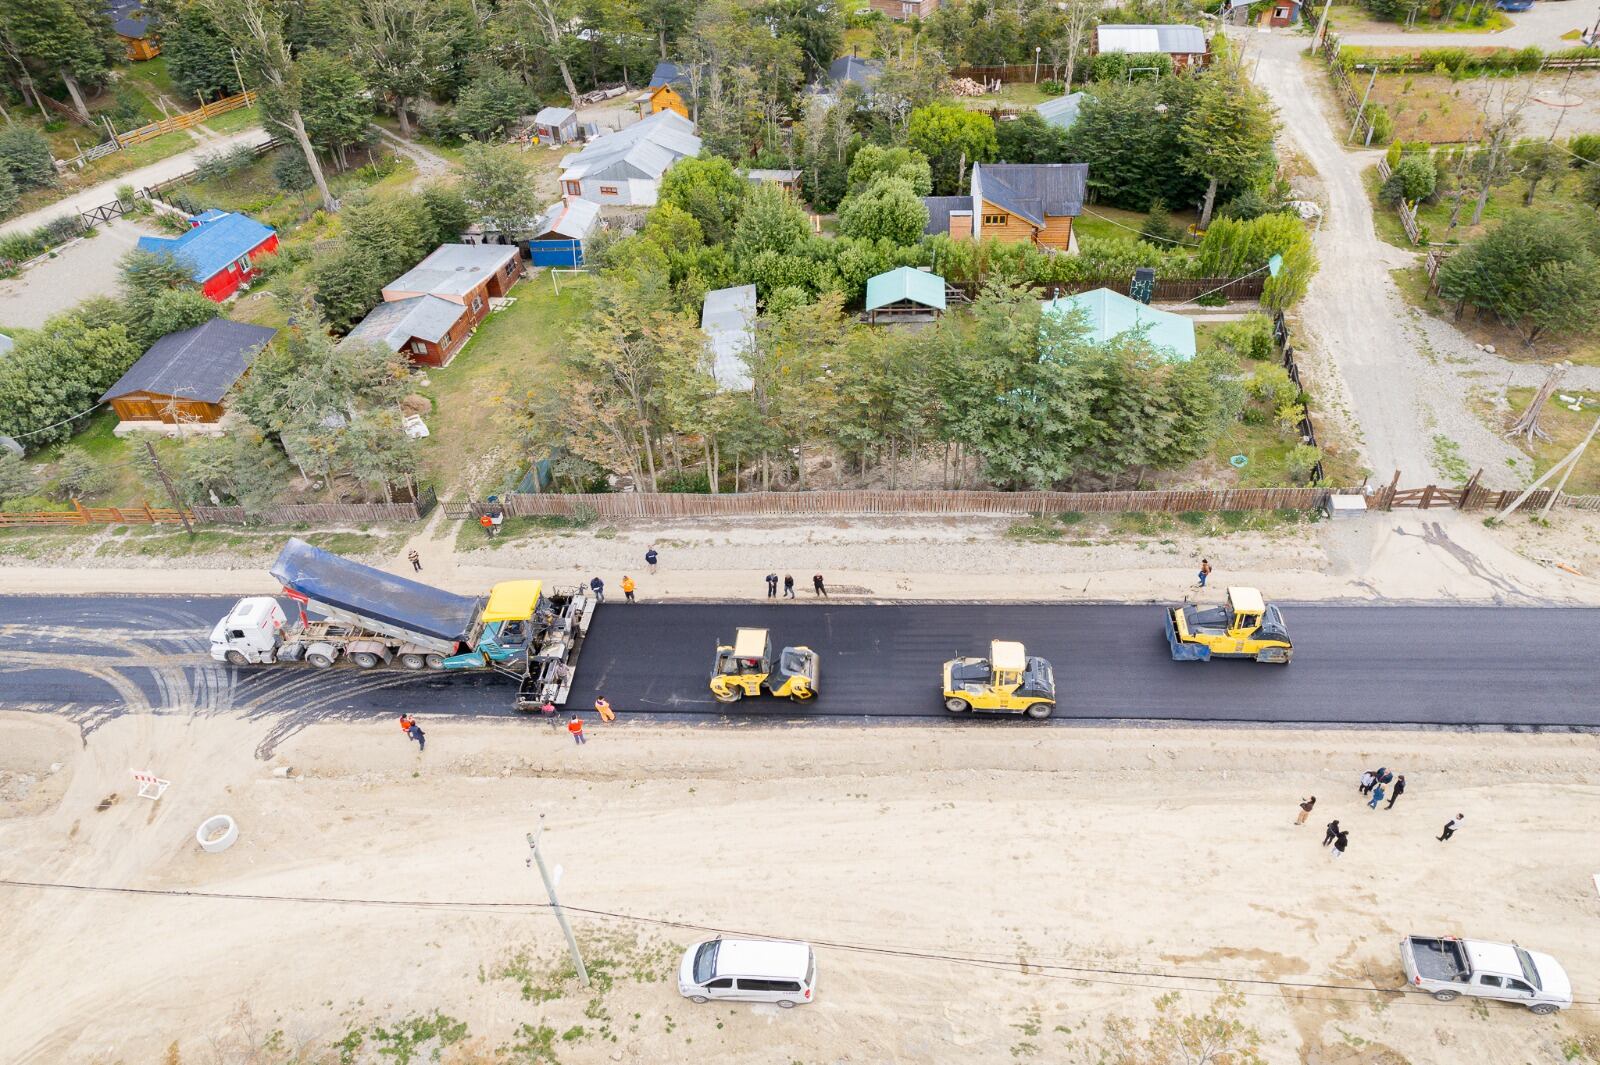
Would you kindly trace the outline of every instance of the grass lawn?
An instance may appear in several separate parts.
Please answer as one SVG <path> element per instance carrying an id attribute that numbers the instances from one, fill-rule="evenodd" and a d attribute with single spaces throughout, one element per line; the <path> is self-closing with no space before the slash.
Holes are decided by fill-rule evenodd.
<path id="1" fill-rule="evenodd" d="M 124 80 L 146 91 L 148 95 L 164 94 L 182 103 L 181 92 L 174 83 L 165 57 L 159 56 L 153 59 L 129 64 L 124 73 Z"/>
<path id="2" fill-rule="evenodd" d="M 1003 84 L 999 92 L 989 93 L 974 97 L 962 97 L 959 102 L 969 108 L 984 110 L 995 108 L 1007 110 L 1030 110 L 1036 105 L 1053 98 L 1055 94 L 1046 93 L 1036 84 L 1029 82 Z M 1048 67 L 1041 67 L 1040 81 L 1048 80 Z"/>
<path id="3" fill-rule="evenodd" d="M 1483 21 L 1475 23 L 1465 18 L 1466 4 L 1457 2 L 1449 11 L 1441 10 L 1437 19 L 1424 12 L 1419 14 L 1412 28 L 1408 32 L 1400 23 L 1374 20 L 1363 5 L 1353 3 L 1347 4 L 1339 3 L 1332 6 L 1329 16 L 1329 28 L 1342 36 L 1353 33 L 1393 33 L 1397 45 L 1403 45 L 1408 33 L 1488 33 L 1511 27 L 1513 20 L 1498 10 L 1490 10 Z"/>
<path id="4" fill-rule="evenodd" d="M 230 134 L 262 125 L 259 106 L 253 105 L 222 114 L 209 119 L 204 123 L 205 127 L 219 134 Z"/>
<path id="5" fill-rule="evenodd" d="M 1572 397 L 1576 392 L 1563 389 L 1547 403 L 1541 423 L 1553 440 L 1538 442 L 1532 451 L 1536 476 L 1545 472 L 1581 442 L 1600 415 L 1600 401 L 1590 396 L 1584 401 L 1582 411 L 1573 411 L 1558 399 L 1561 392 Z M 1600 438 L 1596 438 L 1572 473 L 1564 491 L 1574 495 L 1600 494 Z M 1534 388 L 1509 389 L 1507 396 L 1511 409 L 1519 415 L 1533 398 Z M 1546 487 L 1554 487 L 1553 480 Z"/>
<path id="6" fill-rule="evenodd" d="M 521 282 L 509 294 L 517 300 L 510 308 L 491 314 L 448 367 L 428 370 L 429 386 L 421 390 L 435 405 L 426 419 L 431 434 L 424 443 L 421 480 L 441 486 L 441 494 L 494 492 L 504 487 L 507 478 L 525 473 L 526 460 L 520 453 L 490 469 L 481 469 L 472 483 L 462 483 L 463 474 L 489 452 L 512 442 L 510 430 L 501 402 L 544 387 L 561 354 L 567 334 L 585 306 L 592 281 L 586 278 L 563 279 L 557 296 L 547 273 L 530 280 Z"/>
<path id="7" fill-rule="evenodd" d="M 1418 223 L 1425 228 L 1424 238 L 1439 243 L 1466 243 L 1511 213 L 1524 207 L 1526 181 L 1514 180 L 1492 189 L 1479 225 L 1471 224 L 1477 196 L 1471 189 L 1463 199 L 1459 223 L 1453 231 L 1450 227 L 1452 204 L 1447 198 L 1435 203 L 1422 203 L 1418 210 Z M 1374 166 L 1365 173 L 1364 179 L 1374 213 L 1375 229 L 1380 239 L 1399 247 L 1413 250 L 1394 207 L 1380 202 L 1378 195 L 1381 182 Z M 1581 204 L 1582 175 L 1577 170 L 1569 170 L 1561 176 L 1554 186 L 1542 184 L 1536 194 L 1533 206 L 1539 208 Z"/>
<path id="8" fill-rule="evenodd" d="M 1394 120 L 1395 139 L 1406 141 L 1426 141 L 1432 143 L 1453 143 L 1479 140 L 1482 134 L 1485 120 L 1472 81 L 1453 81 L 1450 77 L 1427 73 L 1379 74 L 1373 87 L 1372 98 L 1385 105 Z"/>
<path id="9" fill-rule="evenodd" d="M 1077 237 L 1136 239 L 1149 216 L 1145 213 L 1120 209 L 1101 204 L 1085 205 L 1082 213 L 1072 224 Z M 1198 223 L 1198 214 L 1193 211 L 1177 211 L 1170 214 L 1175 226 L 1181 229 Z"/>

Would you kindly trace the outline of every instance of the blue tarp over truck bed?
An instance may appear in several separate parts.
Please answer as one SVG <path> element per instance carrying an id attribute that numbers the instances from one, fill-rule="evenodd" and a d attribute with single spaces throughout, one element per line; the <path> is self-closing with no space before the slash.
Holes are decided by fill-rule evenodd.
<path id="1" fill-rule="evenodd" d="M 442 641 L 467 642 L 480 615 L 481 599 L 449 593 L 345 559 L 295 538 L 288 542 L 270 571 L 285 589 L 319 603 L 400 631 L 419 633 Z"/>

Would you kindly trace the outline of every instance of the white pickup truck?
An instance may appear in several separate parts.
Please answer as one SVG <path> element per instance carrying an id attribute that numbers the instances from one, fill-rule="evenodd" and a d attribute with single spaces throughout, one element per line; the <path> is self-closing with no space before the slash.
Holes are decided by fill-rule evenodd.
<path id="1" fill-rule="evenodd" d="M 1572 1006 L 1571 984 L 1562 966 L 1549 955 L 1528 951 L 1516 945 L 1448 937 L 1430 938 L 1410 936 L 1400 942 L 1401 956 L 1409 984 L 1445 1002 L 1464 996 L 1499 999 L 1523 1005 L 1536 1014 L 1545 1015 Z"/>

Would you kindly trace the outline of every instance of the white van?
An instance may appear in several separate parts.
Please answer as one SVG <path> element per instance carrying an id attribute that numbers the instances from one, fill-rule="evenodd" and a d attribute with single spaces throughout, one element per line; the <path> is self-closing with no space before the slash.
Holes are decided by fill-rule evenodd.
<path id="1" fill-rule="evenodd" d="M 718 939 L 693 944 L 686 952 L 680 967 L 679 988 L 681 994 L 699 1004 L 713 999 L 777 1003 L 780 1007 L 789 1008 L 812 1001 L 816 974 L 816 961 L 812 948 L 806 943 L 782 941 Z"/>

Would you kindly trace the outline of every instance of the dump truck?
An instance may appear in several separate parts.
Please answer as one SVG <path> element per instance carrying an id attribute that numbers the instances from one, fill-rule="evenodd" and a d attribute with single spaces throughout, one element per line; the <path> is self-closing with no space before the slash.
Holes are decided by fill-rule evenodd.
<path id="1" fill-rule="evenodd" d="M 1451 1001 L 1462 996 L 1498 999 L 1522 1005 L 1535 1014 L 1546 1015 L 1573 1005 L 1571 982 L 1562 966 L 1550 955 L 1526 950 L 1519 945 L 1462 939 L 1454 936 L 1434 937 L 1408 936 L 1400 942 L 1401 959 L 1409 984 L 1441 1001 Z"/>
<path id="2" fill-rule="evenodd" d="M 1258 589 L 1243 587 L 1229 587 L 1226 605 L 1207 608 L 1188 603 L 1166 610 L 1165 628 L 1173 659 L 1180 661 L 1206 661 L 1214 657 L 1242 657 L 1265 663 L 1289 664 L 1293 650 L 1286 624 L 1278 607 L 1266 605 Z"/>
<path id="3" fill-rule="evenodd" d="M 1056 703 L 1055 684 L 1052 665 L 1042 657 L 1029 657 L 1022 643 L 992 639 L 988 658 L 959 656 L 943 663 L 943 697 L 946 709 L 953 713 L 972 711 L 1023 714 L 1038 720 L 1049 717 Z"/>
<path id="4" fill-rule="evenodd" d="M 346 559 L 292 538 L 270 570 L 286 597 L 299 605 L 298 618 L 290 619 L 275 596 L 243 597 L 211 630 L 210 657 L 232 664 L 300 664 L 329 669 L 342 659 L 364 670 L 393 665 L 412 670 L 492 670 L 518 680 L 518 708 L 533 709 L 547 701 L 562 705 L 569 694 L 577 656 L 598 602 L 585 588 L 546 590 L 540 580 L 517 580 L 497 583 L 486 596 L 464 596 L 444 591 Z"/>
<path id="5" fill-rule="evenodd" d="M 708 684 L 711 692 L 718 702 L 735 703 L 746 697 L 759 696 L 763 690 L 776 697 L 786 697 L 797 702 L 809 701 L 817 695 L 820 666 L 819 657 L 815 651 L 805 646 L 784 647 L 774 662 L 769 630 L 762 628 L 738 628 L 732 644 L 718 644 Z"/>

